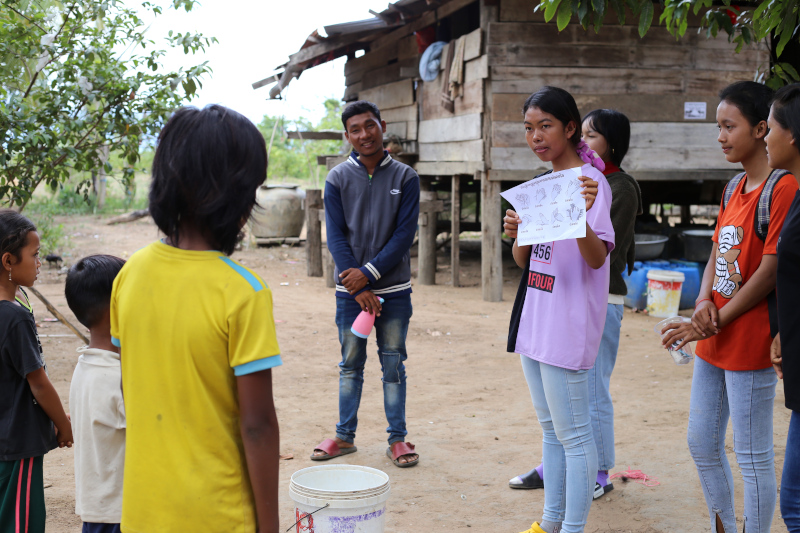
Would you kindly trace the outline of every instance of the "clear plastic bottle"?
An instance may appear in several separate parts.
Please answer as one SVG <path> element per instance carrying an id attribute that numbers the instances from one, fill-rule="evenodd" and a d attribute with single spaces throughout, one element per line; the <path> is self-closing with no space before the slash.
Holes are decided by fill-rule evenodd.
<path id="1" fill-rule="evenodd" d="M 689 363 L 693 358 L 693 353 L 690 343 L 683 346 L 680 350 L 676 349 L 680 341 L 676 341 L 670 346 L 668 350 L 676 364 L 681 365 Z M 661 332 L 663 328 L 670 324 L 690 323 L 691 319 L 679 316 L 674 316 L 658 322 L 653 330 L 663 338 L 664 336 Z"/>

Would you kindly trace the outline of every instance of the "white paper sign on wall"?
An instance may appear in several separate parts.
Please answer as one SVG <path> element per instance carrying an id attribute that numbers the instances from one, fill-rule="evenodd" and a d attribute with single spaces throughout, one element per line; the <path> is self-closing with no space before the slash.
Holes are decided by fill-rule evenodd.
<path id="1" fill-rule="evenodd" d="M 707 107 L 706 102 L 684 102 L 684 120 L 705 120 L 707 115 L 706 111 Z"/>

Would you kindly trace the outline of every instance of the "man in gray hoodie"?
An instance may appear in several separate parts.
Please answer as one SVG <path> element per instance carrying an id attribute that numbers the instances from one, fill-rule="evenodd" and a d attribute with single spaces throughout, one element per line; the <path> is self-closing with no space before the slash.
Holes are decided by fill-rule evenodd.
<path id="1" fill-rule="evenodd" d="M 404 442 L 407 434 L 405 420 L 406 378 L 404 362 L 407 358 L 405 343 L 411 314 L 410 249 L 416 232 L 419 210 L 419 178 L 412 168 L 393 159 L 382 145 L 386 126 L 377 107 L 370 102 L 358 101 L 348 105 L 342 115 L 346 137 L 354 149 L 349 158 L 331 170 L 326 180 L 324 195 L 327 241 L 336 265 L 335 271 L 337 304 L 336 319 L 342 351 L 339 388 L 339 418 L 335 439 L 326 439 L 315 448 L 310 459 L 319 461 L 355 452 L 354 442 L 367 353 L 367 340 L 351 331 L 354 320 L 362 311 L 374 313 L 379 359 L 381 364 L 385 409 L 389 433 L 387 454 L 398 468 L 414 466 L 420 461 L 413 444 Z"/>

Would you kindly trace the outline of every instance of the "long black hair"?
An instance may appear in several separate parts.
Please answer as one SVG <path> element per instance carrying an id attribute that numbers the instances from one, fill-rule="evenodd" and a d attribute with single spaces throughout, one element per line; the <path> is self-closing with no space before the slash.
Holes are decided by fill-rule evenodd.
<path id="1" fill-rule="evenodd" d="M 584 122 L 588 121 L 592 128 L 598 133 L 604 137 L 608 145 L 610 152 L 610 160 L 619 168 L 629 148 L 631 130 L 630 121 L 626 115 L 616 110 L 610 109 L 596 109 L 587 114 L 582 121 Z"/>
<path id="2" fill-rule="evenodd" d="M 785 129 L 789 130 L 795 142 L 795 147 L 800 152 L 800 83 L 793 83 L 778 90 L 774 97 L 772 104 L 772 112 L 774 120 Z"/>
<path id="3" fill-rule="evenodd" d="M 36 230 L 36 226 L 26 217 L 10 209 L 0 209 L 0 259 L 6 253 L 12 254 L 16 259 L 20 260 L 20 252 L 27 244 L 27 237 L 29 233 Z"/>
<path id="4" fill-rule="evenodd" d="M 767 122 L 770 109 L 770 103 L 774 95 L 774 91 L 770 88 L 763 84 L 752 81 L 740 81 L 732 84 L 720 91 L 719 95 L 720 101 L 724 101 L 733 105 L 738 109 L 747 120 L 751 127 L 755 127 L 762 121 Z"/>
<path id="5" fill-rule="evenodd" d="M 174 243 L 178 243 L 181 226 L 194 225 L 213 246 L 227 255 L 232 254 L 239 239 L 243 222 L 250 216 L 255 203 L 255 191 L 266 180 L 267 156 L 265 140 L 253 123 L 239 113 L 220 105 L 210 105 L 200 110 L 194 107 L 182 107 L 170 119 L 160 134 L 153 164 L 149 204 L 150 212 L 159 229 Z"/>
<path id="6" fill-rule="evenodd" d="M 576 131 L 569 139 L 576 147 L 580 140 L 581 117 L 576 102 L 570 93 L 563 89 L 551 86 L 545 86 L 529 96 L 524 103 L 522 112 L 524 116 L 529 108 L 537 108 L 544 112 L 552 115 L 561 122 L 566 127 L 570 121 L 574 122 Z"/>

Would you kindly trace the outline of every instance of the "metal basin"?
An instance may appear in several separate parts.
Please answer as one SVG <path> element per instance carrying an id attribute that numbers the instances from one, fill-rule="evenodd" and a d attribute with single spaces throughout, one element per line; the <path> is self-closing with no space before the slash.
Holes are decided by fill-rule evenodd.
<path id="1" fill-rule="evenodd" d="M 658 258 L 661 255 L 668 240 L 668 237 L 656 234 L 635 234 L 634 238 L 635 244 L 635 261 L 644 261 Z"/>

